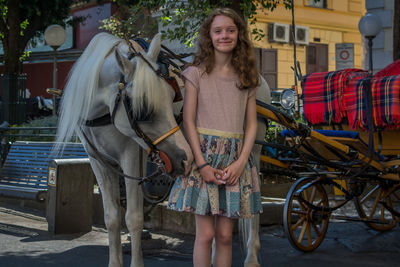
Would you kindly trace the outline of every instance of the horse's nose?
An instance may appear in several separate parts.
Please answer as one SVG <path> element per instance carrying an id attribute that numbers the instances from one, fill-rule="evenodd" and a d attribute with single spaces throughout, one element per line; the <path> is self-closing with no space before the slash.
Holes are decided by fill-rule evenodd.
<path id="1" fill-rule="evenodd" d="M 188 153 L 185 153 L 185 155 L 182 161 L 183 169 L 184 167 L 184 172 L 185 176 L 188 176 L 191 170 L 193 161 L 194 160 L 191 152 L 190 150 L 188 155 Z"/>
<path id="2" fill-rule="evenodd" d="M 191 165 L 187 159 L 186 154 L 184 158 L 182 161 L 182 168 L 183 166 L 185 176 L 187 176 L 189 174 Z"/>
<path id="3" fill-rule="evenodd" d="M 180 170 L 178 172 L 181 174 L 187 175 L 189 173 L 190 169 L 189 162 L 188 162 L 186 153 L 183 151 L 181 151 L 177 156 L 178 161 L 176 161 L 180 163 Z"/>

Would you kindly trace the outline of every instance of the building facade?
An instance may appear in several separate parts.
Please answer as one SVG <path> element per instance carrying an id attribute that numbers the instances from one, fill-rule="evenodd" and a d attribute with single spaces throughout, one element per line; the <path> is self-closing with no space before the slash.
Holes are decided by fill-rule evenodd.
<path id="1" fill-rule="evenodd" d="M 373 58 L 373 72 L 375 73 L 389 64 L 393 62 L 393 32 L 394 0 L 366 0 L 366 9 L 368 13 L 371 13 L 379 17 L 382 25 L 382 29 L 378 35 L 373 39 L 373 50 L 372 54 Z M 365 63 L 365 68 L 368 69 L 369 67 L 369 63 L 367 59 Z M 368 59 L 369 53 L 368 49 L 365 49 L 365 55 Z"/>
<path id="2" fill-rule="evenodd" d="M 294 14 L 296 26 L 297 38 L 296 55 L 302 74 L 320 71 L 329 71 L 336 70 L 336 44 L 350 44 L 353 48 L 353 68 L 367 68 L 364 63 L 365 53 L 362 37 L 358 29 L 358 23 L 360 19 L 366 12 L 366 0 L 321 0 L 315 4 L 314 0 L 294 0 Z M 258 41 L 254 40 L 260 71 L 268 82 L 271 88 L 290 88 L 294 83 L 294 71 L 290 68 L 294 66 L 293 53 L 293 46 L 291 42 L 291 31 L 292 15 L 291 10 L 285 9 L 283 5 L 279 5 L 274 11 L 263 12 L 261 9 L 257 14 L 257 23 L 249 27 L 256 27 L 263 30 L 265 37 Z M 87 16 L 86 21 L 70 31 L 71 37 L 70 45 L 58 50 L 58 76 L 57 83 L 59 88 L 63 88 L 69 71 L 76 60 L 94 35 L 99 32 L 100 21 L 109 17 L 115 12 L 115 8 L 110 2 L 98 6 L 94 0 L 89 5 L 73 8 L 72 16 Z M 48 47 L 39 51 L 34 51 L 24 64 L 24 72 L 28 74 L 27 87 L 31 92 L 32 96 L 41 96 L 50 97 L 46 92 L 46 88 L 52 88 L 53 56 L 52 48 Z M 178 52 L 192 52 L 194 49 L 183 49 L 181 44 L 165 42 L 167 46 Z M 370 7 L 380 7 L 382 2 L 386 3 L 394 0 L 368 1 Z M 374 43 L 374 49 L 384 46 L 380 40 Z M 381 40 L 379 34 L 376 39 Z M 0 74 L 3 69 L 0 65 Z M 381 67 L 378 63 L 375 67 Z"/>
<path id="3" fill-rule="evenodd" d="M 78 6 L 72 8 L 71 16 L 81 16 L 86 17 L 85 21 L 81 23 L 75 28 L 67 27 L 66 31 L 67 35 L 66 41 L 57 51 L 57 88 L 64 89 L 68 74 L 73 65 L 82 53 L 92 38 L 96 33 L 100 32 L 99 27 L 101 24 L 101 20 L 108 18 L 115 12 L 115 7 L 110 3 L 99 5 L 94 0 L 82 7 Z M 31 97 L 42 96 L 46 98 L 51 98 L 51 95 L 47 94 L 45 89 L 53 87 L 53 61 L 54 53 L 52 48 L 44 43 L 44 40 L 38 39 L 38 44 L 34 47 L 27 46 L 27 51 L 32 51 L 31 56 L 24 61 L 23 66 L 23 72 L 27 74 L 26 88 L 30 91 Z M 0 63 L 0 73 L 2 73 L 3 67 Z M 0 57 L 2 57 L 2 51 L 0 51 Z M 0 97 L 1 95 L 1 83 L 0 85 Z"/>
<path id="4" fill-rule="evenodd" d="M 351 48 L 345 53 L 340 54 L 342 59 L 354 59 L 347 65 L 356 68 L 363 68 L 364 55 L 362 43 L 362 37 L 358 29 L 358 22 L 365 13 L 365 0 L 321 0 L 317 3 L 312 0 L 294 0 L 294 15 L 296 27 L 296 57 L 303 75 L 314 72 L 336 70 L 336 60 L 337 56 L 336 49 L 337 44 L 341 45 L 346 44 Z M 249 26 L 264 30 L 265 36 L 262 40 L 255 40 L 254 44 L 257 48 L 257 56 L 261 73 L 267 80 L 271 88 L 289 88 L 294 85 L 294 72 L 292 68 L 294 64 L 293 54 L 294 49 L 291 40 L 292 11 L 286 8 L 280 4 L 273 12 L 258 11 L 256 17 L 257 23 Z"/>

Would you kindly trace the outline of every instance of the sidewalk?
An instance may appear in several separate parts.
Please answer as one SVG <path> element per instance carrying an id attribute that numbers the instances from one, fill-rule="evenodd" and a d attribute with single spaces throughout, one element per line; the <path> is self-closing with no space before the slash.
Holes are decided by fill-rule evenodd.
<path id="1" fill-rule="evenodd" d="M 94 227 L 92 232 L 82 235 L 75 235 L 51 236 L 47 230 L 47 223 L 43 215 L 36 211 L 25 208 L 21 209 L 16 206 L 6 206 L 0 203 L 0 243 L 0 266 L 10 267 L 19 266 L 39 267 L 55 266 L 59 267 L 82 266 L 108 266 L 108 241 L 105 229 Z M 321 266 L 325 267 L 332 266 L 398 266 L 400 259 L 400 231 L 399 226 L 392 231 L 384 233 L 378 233 L 368 228 L 363 223 L 339 222 L 330 222 L 327 235 L 321 246 L 312 253 L 302 253 L 292 248 L 285 237 L 281 226 L 262 227 L 260 235 L 262 248 L 261 257 L 261 266 L 294 266 L 298 267 Z M 192 266 L 192 255 L 194 236 L 185 234 L 176 234 L 164 231 L 165 232 L 151 232 L 151 238 L 142 242 L 145 266 L 169 267 Z M 237 236 L 235 236 L 233 247 L 233 267 L 243 266 L 243 259 Z M 130 248 L 127 233 L 122 233 L 124 266 L 129 266 L 130 262 L 129 252 Z"/>

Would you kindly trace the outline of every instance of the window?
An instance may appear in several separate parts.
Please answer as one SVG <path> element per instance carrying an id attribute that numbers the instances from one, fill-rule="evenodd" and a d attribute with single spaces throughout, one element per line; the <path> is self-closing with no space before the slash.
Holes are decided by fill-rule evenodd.
<path id="1" fill-rule="evenodd" d="M 324 0 L 308 0 L 308 5 L 311 7 L 323 8 L 327 8 L 327 4 L 326 2 L 328 1 Z"/>
<path id="2" fill-rule="evenodd" d="M 328 45 L 326 44 L 311 44 L 307 46 L 306 51 L 306 73 L 309 74 L 315 72 L 323 72 L 328 71 Z"/>
<path id="3" fill-rule="evenodd" d="M 271 89 L 276 88 L 277 88 L 277 50 L 275 49 L 266 49 L 256 48 L 255 50 L 258 69 L 260 73 L 264 78 L 267 82 L 269 86 Z"/>

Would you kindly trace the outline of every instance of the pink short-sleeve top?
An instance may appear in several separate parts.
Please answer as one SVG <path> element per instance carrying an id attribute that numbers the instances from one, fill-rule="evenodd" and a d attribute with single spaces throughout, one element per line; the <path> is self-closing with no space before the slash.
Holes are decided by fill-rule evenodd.
<path id="1" fill-rule="evenodd" d="M 246 110 L 248 99 L 256 93 L 256 89 L 244 90 L 240 90 L 237 86 L 239 79 L 237 75 L 230 77 L 220 77 L 212 73 L 208 74 L 198 66 L 189 66 L 182 74 L 185 80 L 191 82 L 197 90 L 197 101 L 196 126 L 199 129 L 206 129 L 242 135 L 244 132 L 244 123 Z"/>

